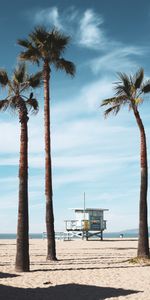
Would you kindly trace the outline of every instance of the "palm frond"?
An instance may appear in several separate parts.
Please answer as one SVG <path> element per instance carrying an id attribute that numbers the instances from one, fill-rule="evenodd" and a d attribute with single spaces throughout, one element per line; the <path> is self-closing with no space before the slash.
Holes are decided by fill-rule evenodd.
<path id="1" fill-rule="evenodd" d="M 143 81 L 144 75 L 144 71 L 142 67 L 141 69 L 139 69 L 136 73 L 133 78 L 134 79 L 133 83 L 134 81 L 134 85 L 136 89 L 139 89 Z"/>
<path id="2" fill-rule="evenodd" d="M 49 34 L 49 39 L 50 39 L 53 46 L 58 52 L 59 50 L 60 55 L 63 51 L 64 53 L 64 51 L 68 45 L 70 41 L 70 37 L 63 34 L 54 28 Z"/>
<path id="3" fill-rule="evenodd" d="M 20 60 L 24 60 L 23 61 L 27 60 L 32 62 L 35 63 L 39 64 L 40 54 L 38 48 L 38 46 L 37 48 L 31 40 L 30 42 L 30 37 L 29 35 L 29 40 L 27 39 L 18 39 L 17 42 L 19 45 L 25 48 L 26 48 L 26 50 L 21 52 L 19 56 Z"/>
<path id="4" fill-rule="evenodd" d="M 18 39 L 17 42 L 19 45 L 28 49 L 31 47 L 31 42 L 27 39 Z"/>
<path id="5" fill-rule="evenodd" d="M 26 68 L 25 63 L 20 63 L 15 69 L 13 75 L 13 80 L 14 82 L 19 84 L 24 82 L 26 80 L 25 76 L 26 78 Z"/>
<path id="6" fill-rule="evenodd" d="M 9 103 L 9 108 L 14 111 L 18 111 L 17 110 L 19 106 L 20 99 L 15 95 L 11 97 L 10 96 Z"/>
<path id="7" fill-rule="evenodd" d="M 39 65 L 40 55 L 39 51 L 37 51 L 39 50 L 33 47 L 29 48 L 28 50 L 24 51 L 21 52 L 19 56 L 20 60 L 24 61 L 28 60 L 26 61 L 31 61 L 33 63 L 37 63 L 35 64 Z"/>
<path id="8" fill-rule="evenodd" d="M 10 79 L 8 82 L 8 86 L 7 84 L 8 88 L 8 96 L 12 96 L 10 95 L 15 92 L 13 83 Z"/>
<path id="9" fill-rule="evenodd" d="M 36 74 L 29 76 L 28 80 L 29 82 L 29 86 L 31 86 L 33 88 L 40 87 L 42 84 L 43 72 L 37 72 Z"/>
<path id="10" fill-rule="evenodd" d="M 0 84 L 3 88 L 4 87 L 8 84 L 9 79 L 8 78 L 7 72 L 5 70 L 1 69 L 0 70 Z"/>
<path id="11" fill-rule="evenodd" d="M 38 101 L 34 98 L 30 99 L 30 98 L 25 102 L 28 109 L 28 111 L 29 111 L 33 114 L 37 114 L 39 110 L 39 108 Z"/>
<path id="12" fill-rule="evenodd" d="M 33 31 L 29 34 L 29 38 L 33 44 L 37 47 L 41 46 L 46 42 L 48 35 L 48 33 L 45 27 L 43 26 L 36 26 Z"/>
<path id="13" fill-rule="evenodd" d="M 126 74 L 127 73 L 117 72 L 118 78 L 122 80 L 121 81 L 125 84 L 123 85 L 129 85 L 130 87 L 130 77 Z"/>
<path id="14" fill-rule="evenodd" d="M 116 92 L 115 91 L 116 96 L 125 96 L 126 94 L 126 97 L 129 97 L 129 93 L 127 93 L 127 89 L 126 88 L 123 84 L 118 84 L 120 85 L 116 85 L 114 88 L 114 89 Z"/>
<path id="15" fill-rule="evenodd" d="M 148 80 L 142 85 L 141 90 L 144 94 L 145 94 L 150 92 L 150 80 Z"/>
<path id="16" fill-rule="evenodd" d="M 118 96 L 119 95 L 119 91 L 121 92 L 121 96 L 123 91 L 126 95 L 126 96 L 130 97 L 131 95 L 131 81 L 127 74 L 119 72 L 117 74 L 118 76 L 121 81 L 115 83 L 116 87 L 115 85 L 115 89 Z M 123 85 L 123 89 L 122 87 Z"/>
<path id="17" fill-rule="evenodd" d="M 124 104 L 128 101 L 127 97 L 123 95 L 123 96 L 114 97 L 103 100 L 101 106 L 112 105 L 117 105 L 120 104 L 118 105 Z"/>
<path id="18" fill-rule="evenodd" d="M 129 76 L 128 78 L 130 79 L 131 86 L 135 85 L 134 84 L 134 76 L 130 75 Z"/>
<path id="19" fill-rule="evenodd" d="M 12 96 L 11 98 L 10 96 L 6 103 L 6 106 L 4 103 L 4 108 L 1 109 L 4 110 L 8 109 L 11 113 L 16 113 L 14 114 L 18 113 L 19 108 L 18 101 L 16 97 L 17 96 Z"/>
<path id="20" fill-rule="evenodd" d="M 0 100 L 0 111 L 4 111 L 8 108 L 9 102 L 7 99 L 3 99 L 5 100 Z"/>
<path id="21" fill-rule="evenodd" d="M 117 114 L 119 111 L 121 107 L 121 106 L 122 105 L 119 104 L 115 105 L 111 107 L 104 111 L 104 115 L 106 119 L 110 114 L 118 115 Z"/>
<path id="22" fill-rule="evenodd" d="M 75 74 L 76 69 L 74 64 L 73 63 L 62 58 L 57 60 L 54 62 L 54 64 L 56 68 L 56 69 L 65 70 L 66 73 L 72 75 L 70 76 L 74 76 Z"/>
<path id="23" fill-rule="evenodd" d="M 117 100 L 116 101 L 117 97 L 113 97 L 111 98 L 110 98 L 103 100 L 100 106 L 104 106 L 114 104 Z"/>

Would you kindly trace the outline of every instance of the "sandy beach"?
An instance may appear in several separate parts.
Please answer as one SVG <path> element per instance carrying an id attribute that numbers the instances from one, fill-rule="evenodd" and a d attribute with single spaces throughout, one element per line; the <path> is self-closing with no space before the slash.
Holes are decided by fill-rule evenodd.
<path id="1" fill-rule="evenodd" d="M 15 240 L 0 240 L 0 299 L 13 300 L 13 299 L 22 300 L 27 299 L 46 300 L 50 299 L 61 300 L 77 300 L 84 299 L 89 300 L 114 299 L 143 299 L 150 300 L 150 266 L 130 263 L 129 264 L 128 259 L 136 256 L 137 240 L 114 239 L 101 241 L 57 241 L 57 262 L 46 262 L 46 240 L 38 240 L 30 239 L 30 253 L 31 269 L 30 273 L 17 273 L 14 271 L 15 249 Z"/>

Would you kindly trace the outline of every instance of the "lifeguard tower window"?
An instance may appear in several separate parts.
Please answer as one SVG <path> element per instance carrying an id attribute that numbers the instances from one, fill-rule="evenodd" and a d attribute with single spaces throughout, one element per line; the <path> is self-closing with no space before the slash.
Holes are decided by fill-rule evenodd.
<path id="1" fill-rule="evenodd" d="M 104 220 L 104 211 L 108 211 L 108 209 L 88 208 L 84 209 L 74 209 L 75 213 L 75 219 L 73 220 L 65 220 L 66 226 L 66 231 L 77 232 L 79 232 L 79 234 L 84 240 L 84 236 L 88 241 L 89 237 L 95 236 L 100 237 L 101 241 L 103 238 L 103 232 L 106 228 L 106 220 Z"/>

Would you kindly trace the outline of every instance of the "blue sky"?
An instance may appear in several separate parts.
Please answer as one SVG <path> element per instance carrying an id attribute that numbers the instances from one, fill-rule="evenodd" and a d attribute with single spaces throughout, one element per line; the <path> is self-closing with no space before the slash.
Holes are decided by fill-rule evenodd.
<path id="1" fill-rule="evenodd" d="M 51 87 L 52 147 L 55 226 L 56 230 L 63 230 L 64 226 L 63 220 L 74 216 L 70 208 L 83 206 L 83 193 L 86 192 L 86 207 L 108 208 L 106 215 L 108 231 L 117 231 L 130 228 L 136 228 L 138 224 L 139 190 L 140 176 L 139 153 L 139 132 L 133 114 L 126 108 L 116 117 L 111 117 L 105 121 L 100 105 L 101 100 L 113 96 L 113 84 L 116 80 L 116 72 L 120 71 L 134 74 L 140 66 L 145 69 L 145 77 L 150 78 L 149 60 L 150 54 L 150 1 L 123 1 L 117 0 L 109 1 L 95 0 L 93 5 L 90 0 L 79 1 L 67 0 L 44 1 L 34 0 L 16 1 L 10 2 L 6 1 L 1 5 L 0 18 L 1 52 L 0 59 L 0 68 L 6 68 L 10 75 L 16 63 L 20 48 L 16 43 L 16 39 L 27 37 L 28 33 L 37 25 L 45 24 L 49 29 L 55 26 L 64 33 L 71 36 L 71 43 L 64 56 L 75 63 L 77 70 L 75 78 L 70 78 L 64 74 L 52 70 Z M 18 117 L 7 113 L 0 115 L 0 127 L 1 131 L 0 150 L 0 232 L 16 232 L 18 196 L 19 127 Z M 29 194 L 30 216 L 30 232 L 45 232 L 44 162 L 43 113 L 43 87 L 35 92 L 36 96 L 39 100 L 40 110 L 37 116 L 31 116 L 29 122 Z M 149 102 L 149 95 L 140 110 L 146 130 L 149 156 L 150 139 Z M 28 65 L 29 71 L 34 72 L 38 68 Z"/>

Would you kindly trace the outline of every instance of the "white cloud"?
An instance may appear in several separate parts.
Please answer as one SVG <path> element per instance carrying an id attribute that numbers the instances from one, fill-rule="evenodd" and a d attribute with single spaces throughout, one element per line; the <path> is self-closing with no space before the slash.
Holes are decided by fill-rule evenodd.
<path id="1" fill-rule="evenodd" d="M 96 190 L 103 186 L 103 182 L 107 182 L 108 178 L 112 178 L 111 183 L 115 180 L 115 175 L 117 179 L 118 171 L 120 174 L 124 171 L 128 170 L 128 165 L 134 163 L 134 162 L 138 163 L 138 156 L 125 156 L 119 157 L 116 155 L 110 157 L 109 155 L 105 157 L 97 154 L 96 158 L 94 160 L 94 156 L 86 156 L 74 157 L 76 156 L 68 157 L 64 157 L 60 156 L 59 158 L 53 160 L 54 163 L 55 173 L 58 167 L 60 171 L 56 174 L 54 174 L 54 187 L 57 188 L 61 187 L 68 185 L 73 185 L 77 184 L 89 186 L 90 184 L 91 188 L 94 184 L 96 186 Z M 105 201 L 109 198 L 99 196 L 100 199 L 104 199 L 102 200 Z M 116 196 L 110 196 L 113 197 L 118 197 L 117 193 Z M 136 166 L 134 170 L 135 173 Z M 63 171 L 60 169 L 63 168 Z M 124 186 L 125 188 L 125 181 Z M 109 187 L 109 181 L 108 184 Z M 94 199 L 95 202 L 95 196 Z"/>
<path id="2" fill-rule="evenodd" d="M 36 23 L 44 24 L 54 26 L 61 30 L 62 30 L 68 34 L 68 33 L 74 37 L 74 41 L 79 45 L 83 47 L 83 46 L 87 48 L 99 49 L 99 46 L 105 44 L 105 35 L 101 27 L 103 20 L 102 16 L 96 13 L 91 9 L 87 9 L 82 13 L 74 7 L 70 6 L 67 10 L 59 12 L 58 8 L 55 6 L 44 9 L 39 10 L 34 13 L 34 18 L 32 15 L 32 19 Z"/>
<path id="3" fill-rule="evenodd" d="M 81 96 L 79 97 L 83 100 L 82 101 L 86 103 L 88 111 L 89 110 L 95 110 L 93 111 L 100 109 L 101 100 L 105 99 L 111 96 L 112 96 L 113 90 L 112 81 L 107 78 L 108 79 L 105 78 L 98 80 L 90 84 L 88 84 L 88 86 L 83 87 L 81 91 Z"/>
<path id="4" fill-rule="evenodd" d="M 0 145 L 0 153 L 4 153 L 6 157 L 6 155 L 11 154 L 11 156 L 7 156 L 7 160 L 11 164 L 16 164 L 19 156 L 20 146 L 20 123 L 15 120 L 10 118 L 6 120 L 6 115 L 2 115 L 4 116 L 1 116 L 0 125 L 1 134 Z M 30 116 L 30 118 L 28 124 L 28 132 L 29 148 L 29 152 L 35 154 L 35 153 L 43 151 L 44 147 L 44 139 L 43 135 L 44 131 L 44 120 L 43 122 L 44 114 L 42 108 L 36 116 Z M 17 158 L 13 155 L 17 153 Z M 5 161 L 1 162 L 4 166 Z"/>
<path id="5" fill-rule="evenodd" d="M 62 25 L 60 19 L 58 9 L 57 7 L 51 7 L 49 8 L 40 10 L 35 13 L 34 19 L 35 23 L 40 23 L 44 24 L 42 23 L 50 24 L 58 28 L 58 29 L 62 29 Z"/>
<path id="6" fill-rule="evenodd" d="M 30 154 L 29 152 L 29 167 L 36 168 L 44 168 L 44 154 L 42 155 L 36 154 L 38 153 L 32 154 L 34 153 Z M 19 167 L 19 153 L 17 157 L 16 155 L 10 157 L 6 157 L 2 155 L 1 154 L 0 161 L 0 165 L 3 166 L 15 166 Z"/>
<path id="7" fill-rule="evenodd" d="M 53 120 L 52 121 L 54 124 L 56 119 L 57 121 L 57 125 L 60 119 L 62 124 L 65 120 L 71 120 L 78 117 L 81 118 L 85 113 L 86 115 L 86 120 L 90 117 L 93 112 L 100 114 L 101 111 L 100 106 L 102 100 L 106 98 L 111 97 L 113 93 L 113 86 L 112 82 L 115 80 L 115 76 L 113 77 L 107 76 L 86 84 L 82 86 L 77 94 L 71 96 L 71 99 L 65 99 L 59 104 L 55 104 L 52 108 L 52 116 Z"/>
<path id="8" fill-rule="evenodd" d="M 2 201 L 3 200 L 2 202 L 1 200 L 0 206 L 1 204 L 1 209 L 7 209 L 11 210 L 12 209 L 16 209 L 17 212 L 18 200 L 18 193 L 17 189 L 13 189 L 12 189 L 10 193 L 10 191 L 8 192 L 7 190 L 7 193 L 3 193 Z M 16 184 L 15 187 L 16 188 Z"/>
<path id="9" fill-rule="evenodd" d="M 13 121 L 3 121 L 1 116 L 0 127 L 1 132 L 0 147 L 0 152 L 6 153 L 10 153 L 19 152 L 19 121 L 18 123 Z"/>
<path id="10" fill-rule="evenodd" d="M 130 46 L 126 47 L 122 45 L 117 48 L 116 48 L 104 55 L 96 58 L 90 61 L 89 64 L 94 74 L 95 73 L 96 74 L 102 71 L 111 71 L 116 72 L 122 70 L 120 71 L 127 72 L 132 72 L 139 67 L 136 61 L 133 57 L 134 56 L 139 56 L 144 55 L 145 51 L 145 49 L 138 47 L 134 47 Z"/>
<path id="11" fill-rule="evenodd" d="M 64 17 L 68 23 L 72 23 L 75 22 L 75 24 L 77 19 L 79 15 L 79 14 L 78 10 L 73 6 L 69 6 L 71 7 L 67 7 L 69 8 L 65 10 Z"/>
<path id="12" fill-rule="evenodd" d="M 92 11 L 94 10 L 88 9 L 84 12 L 83 16 L 80 21 L 79 28 L 79 44 L 86 47 L 91 48 L 95 48 L 97 49 L 101 44 L 101 48 L 105 42 L 104 34 L 101 28 L 100 27 L 103 23 L 103 18 L 97 14 Z"/>
<path id="13" fill-rule="evenodd" d="M 135 156 L 127 155 L 128 156 L 122 155 L 117 156 L 119 155 L 113 157 L 108 154 L 104 156 L 103 154 L 103 160 L 98 154 L 96 155 L 88 155 L 68 156 L 64 156 L 54 157 L 53 164 L 54 162 L 54 167 L 68 169 L 78 169 L 78 167 L 80 172 L 82 168 L 83 170 L 84 168 L 85 173 L 87 168 L 91 168 L 95 169 L 96 168 L 106 170 L 106 167 L 111 165 L 112 166 L 121 166 L 124 164 L 128 164 L 131 162 L 138 162 L 138 156 L 134 155 Z"/>
<path id="14" fill-rule="evenodd" d="M 53 156 L 57 155 L 57 152 L 67 151 L 80 151 L 85 146 L 89 150 L 92 146 L 98 147 L 100 144 L 98 137 L 112 136 L 118 134 L 124 135 L 128 134 L 128 128 L 124 126 L 124 121 L 126 117 L 126 113 L 121 115 L 122 123 L 122 127 L 116 118 L 112 118 L 106 122 L 102 116 L 102 111 L 100 107 L 101 100 L 112 95 L 112 83 L 107 79 L 102 79 L 84 86 L 80 91 L 79 94 L 70 101 L 62 102 L 54 105 L 52 108 L 52 142 Z M 20 136 L 19 137 L 20 131 L 19 124 L 12 122 L 0 121 L 0 127 L 2 133 L 0 143 L 0 150 L 1 154 L 6 154 L 1 156 L 1 165 L 18 165 L 19 152 Z M 32 167 L 43 167 L 44 163 L 44 132 L 43 111 L 41 110 L 37 116 L 30 119 L 28 124 L 29 126 L 29 161 Z M 104 139 L 103 144 L 105 146 L 107 139 Z M 5 155 L 11 153 L 11 155 Z"/>
<path id="15" fill-rule="evenodd" d="M 104 20 L 102 15 L 96 12 L 92 9 L 88 8 L 82 12 L 74 6 L 69 6 L 67 9 L 59 11 L 57 6 L 53 6 L 45 9 L 40 9 L 35 11 L 32 15 L 29 12 L 30 17 L 34 23 L 43 24 L 54 26 L 73 37 L 73 43 L 79 46 L 99 51 L 103 51 L 107 52 L 106 57 L 105 55 L 103 59 L 107 61 L 107 57 L 111 59 L 111 54 L 113 59 L 116 57 L 114 65 L 119 65 L 117 60 L 120 56 L 119 52 L 121 48 L 121 55 L 122 64 L 125 65 L 127 61 L 125 58 L 128 56 L 127 51 L 127 47 L 120 42 L 108 37 L 105 31 L 102 27 L 104 24 Z M 142 48 L 138 47 L 130 47 L 130 53 L 128 54 L 138 55 L 142 52 Z"/>

